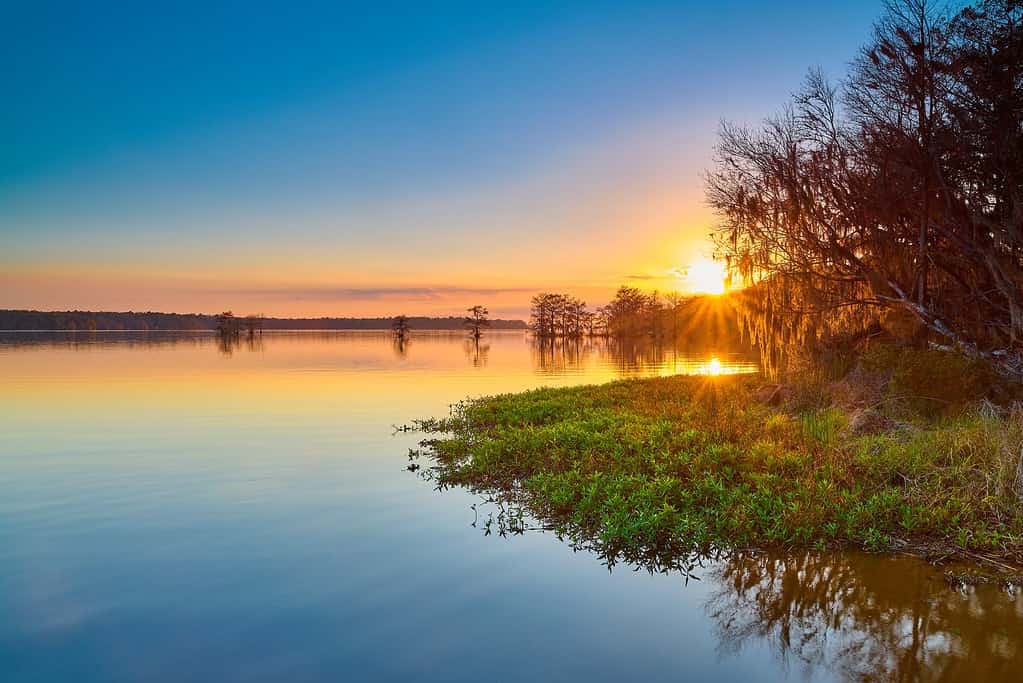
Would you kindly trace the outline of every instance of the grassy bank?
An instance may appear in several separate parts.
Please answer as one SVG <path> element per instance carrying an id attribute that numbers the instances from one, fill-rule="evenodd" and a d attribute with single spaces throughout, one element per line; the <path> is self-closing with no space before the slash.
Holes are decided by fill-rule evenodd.
<path id="1" fill-rule="evenodd" d="M 425 421 L 422 427 L 438 436 L 428 441 L 439 481 L 502 494 L 528 507 L 533 514 L 575 535 L 590 535 L 604 547 L 627 556 L 688 551 L 710 547 L 773 546 L 856 547 L 967 555 L 1013 564 L 1023 561 L 1023 511 L 1018 470 L 1023 436 L 1023 415 L 977 399 L 954 378 L 923 383 L 934 396 L 900 396 L 914 380 L 913 362 L 935 377 L 934 365 L 914 358 L 900 380 L 900 364 L 879 373 L 862 364 L 842 382 L 809 382 L 781 389 L 785 399 L 766 406 L 763 377 L 672 377 L 497 396 L 459 404 L 448 419 Z"/>

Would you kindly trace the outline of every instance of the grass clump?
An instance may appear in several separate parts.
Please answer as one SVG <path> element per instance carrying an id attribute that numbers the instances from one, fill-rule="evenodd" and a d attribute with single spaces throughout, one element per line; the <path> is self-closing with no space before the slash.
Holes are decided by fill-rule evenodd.
<path id="1" fill-rule="evenodd" d="M 904 410 L 910 414 L 930 418 L 956 414 L 980 400 L 989 397 L 994 393 L 1005 393 L 1008 384 L 1000 380 L 990 365 L 982 360 L 959 353 L 935 349 L 918 349 L 880 345 L 863 354 L 860 362 L 867 371 L 887 373 L 889 378 L 885 397 L 890 401 L 901 402 Z"/>
<path id="2" fill-rule="evenodd" d="M 837 407 L 773 408 L 750 399 L 762 379 L 755 377 L 691 377 L 677 376 L 489 397 L 460 404 L 448 419 L 426 421 L 422 426 L 438 435 L 428 441 L 436 461 L 435 476 L 444 484 L 459 484 L 513 498 L 540 518 L 628 555 L 721 547 L 792 545 L 824 547 L 852 546 L 875 550 L 893 547 L 934 546 L 1019 560 L 1023 546 L 1023 484 L 1019 461 L 1023 440 L 1023 420 L 1018 412 L 970 410 L 951 416 L 922 413 L 916 423 L 875 434 L 861 434 L 850 428 L 849 414 Z"/>

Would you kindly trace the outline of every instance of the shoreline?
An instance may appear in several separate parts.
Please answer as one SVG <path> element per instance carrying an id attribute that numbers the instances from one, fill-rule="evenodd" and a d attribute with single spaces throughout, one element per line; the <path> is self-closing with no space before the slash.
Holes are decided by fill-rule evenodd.
<path id="1" fill-rule="evenodd" d="M 556 389 L 545 388 L 466 401 L 455 405 L 449 418 L 416 423 L 427 434 L 425 454 L 434 461 L 434 476 L 439 484 L 456 484 L 512 499 L 566 534 L 595 539 L 622 556 L 663 553 L 679 556 L 707 547 L 768 549 L 791 548 L 826 550 L 854 549 L 910 555 L 934 564 L 961 562 L 998 571 L 1007 580 L 1023 576 L 1023 503 L 1010 488 L 996 493 L 996 478 L 1004 467 L 992 445 L 1006 418 L 972 412 L 863 431 L 853 430 L 855 418 L 833 408 L 805 411 L 789 406 L 768 406 L 753 399 L 763 376 L 703 377 L 679 376 Z"/>

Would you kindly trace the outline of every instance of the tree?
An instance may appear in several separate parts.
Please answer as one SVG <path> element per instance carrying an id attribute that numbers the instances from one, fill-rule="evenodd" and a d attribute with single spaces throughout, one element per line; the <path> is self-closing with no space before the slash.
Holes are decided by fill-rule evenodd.
<path id="1" fill-rule="evenodd" d="M 672 339 L 677 339 L 678 335 L 679 323 L 680 314 L 687 300 L 683 295 L 677 292 L 669 292 L 665 297 L 666 308 L 670 317 Z"/>
<path id="2" fill-rule="evenodd" d="M 530 323 L 530 327 L 537 337 L 545 337 L 549 336 L 549 328 L 550 324 L 546 293 L 540 293 L 531 298 Z"/>
<path id="3" fill-rule="evenodd" d="M 633 287 L 620 286 L 614 297 L 605 308 L 608 331 L 612 336 L 636 336 L 649 331 L 645 317 L 650 299 L 638 289 Z"/>
<path id="4" fill-rule="evenodd" d="M 396 339 L 402 342 L 409 336 L 411 330 L 408 316 L 404 315 L 398 315 L 393 318 L 391 328 Z"/>
<path id="5" fill-rule="evenodd" d="M 662 320 L 664 312 L 664 305 L 661 301 L 659 293 L 655 290 L 647 296 L 645 304 L 645 316 L 647 320 L 647 330 L 651 337 L 660 338 L 662 334 Z"/>
<path id="6" fill-rule="evenodd" d="M 473 338 L 478 340 L 482 334 L 482 329 L 490 327 L 489 313 L 488 309 L 480 305 L 476 305 L 466 310 L 470 313 L 464 320 L 464 324 L 470 331 Z"/>
<path id="7" fill-rule="evenodd" d="M 250 338 L 254 337 L 257 332 L 262 335 L 264 316 L 261 314 L 251 314 L 246 316 L 242 322 Z"/>
<path id="8" fill-rule="evenodd" d="M 587 329 L 592 330 L 592 319 L 584 301 L 570 295 L 553 293 L 540 293 L 531 299 L 531 317 L 530 326 L 537 337 L 546 338 L 565 337 L 578 338 L 584 335 Z"/>
<path id="9" fill-rule="evenodd" d="M 230 311 L 226 311 L 216 316 L 216 329 L 219 335 L 223 337 L 227 337 L 238 336 L 241 328 L 241 321 Z"/>
<path id="10" fill-rule="evenodd" d="M 722 126 L 715 167 L 707 178 L 707 197 L 722 219 L 716 238 L 718 254 L 749 287 L 738 299 L 744 328 L 764 352 L 768 369 L 783 368 L 788 346 L 818 347 L 893 319 L 913 322 L 918 342 L 929 339 L 998 360 L 1005 371 L 1023 368 L 1023 170 L 1023 32 L 1023 2 L 985 2 L 952 16 L 937 10 L 929 0 L 892 0 L 841 91 L 814 71 L 786 109 L 757 129 Z"/>

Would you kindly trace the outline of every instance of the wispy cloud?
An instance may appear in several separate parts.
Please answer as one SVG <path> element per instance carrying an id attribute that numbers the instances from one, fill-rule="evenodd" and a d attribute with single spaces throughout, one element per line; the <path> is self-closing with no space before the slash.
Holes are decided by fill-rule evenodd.
<path id="1" fill-rule="evenodd" d="M 534 288 L 509 287 L 491 288 L 481 288 L 454 286 L 417 286 L 413 287 L 303 287 L 226 290 L 208 291 L 212 294 L 232 294 L 267 299 L 326 301 L 338 300 L 375 301 L 397 300 L 408 301 L 439 301 L 451 296 L 495 296 L 500 294 L 533 292 Z"/>
<path id="2" fill-rule="evenodd" d="M 626 280 L 647 281 L 675 281 L 686 278 L 688 274 L 688 269 L 684 267 L 675 267 L 659 273 L 649 274 L 630 274 L 625 276 Z"/>

